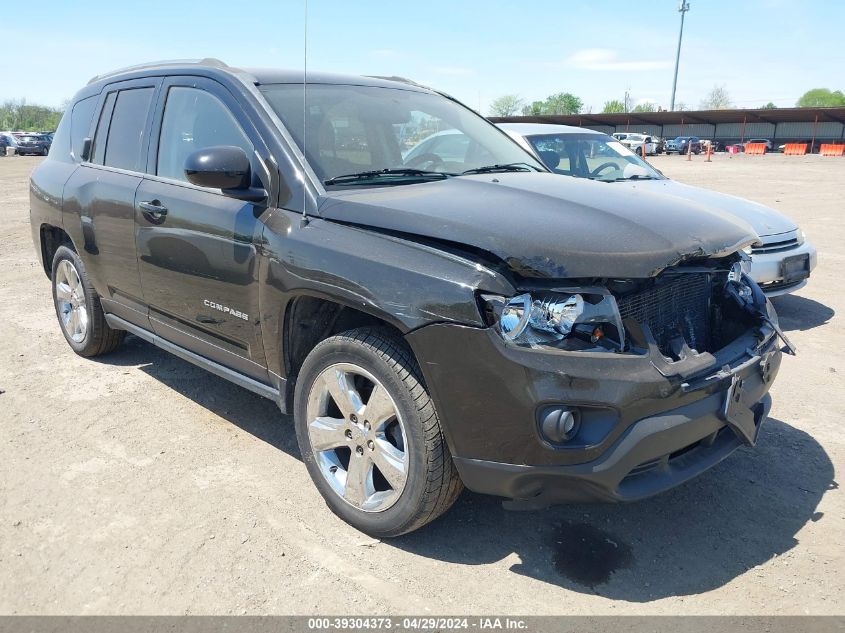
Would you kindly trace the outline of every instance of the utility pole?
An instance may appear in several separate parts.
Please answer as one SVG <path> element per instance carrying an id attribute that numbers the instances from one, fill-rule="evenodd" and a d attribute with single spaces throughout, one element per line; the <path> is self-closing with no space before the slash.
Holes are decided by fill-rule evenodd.
<path id="1" fill-rule="evenodd" d="M 683 32 L 684 20 L 685 13 L 689 10 L 690 6 L 686 0 L 680 0 L 678 11 L 681 13 L 681 22 L 676 58 L 670 106 L 670 111 L 674 111 L 675 107 L 675 100 L 678 72 L 680 55 Z"/>

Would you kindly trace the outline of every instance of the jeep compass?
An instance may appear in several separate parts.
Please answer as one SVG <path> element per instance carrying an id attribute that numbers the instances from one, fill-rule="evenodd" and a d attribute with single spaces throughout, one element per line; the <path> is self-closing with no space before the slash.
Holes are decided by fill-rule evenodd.
<path id="1" fill-rule="evenodd" d="M 714 466 L 741 445 L 753 445 L 770 406 L 769 389 L 780 367 L 782 337 L 773 307 L 749 276 L 743 249 L 757 240 L 750 226 L 731 215 L 645 189 L 618 188 L 594 180 L 560 178 L 490 122 L 448 96 L 404 80 L 234 68 L 215 60 L 144 65 L 95 77 L 73 97 L 56 133 L 50 154 L 31 174 L 30 201 L 33 240 L 52 289 L 58 324 L 71 349 L 85 357 L 111 353 L 129 333 L 274 401 L 292 418 L 304 465 L 332 511 L 364 532 L 385 538 L 415 530 L 447 511 L 465 486 L 527 508 L 572 501 L 634 501 L 671 488 Z"/>

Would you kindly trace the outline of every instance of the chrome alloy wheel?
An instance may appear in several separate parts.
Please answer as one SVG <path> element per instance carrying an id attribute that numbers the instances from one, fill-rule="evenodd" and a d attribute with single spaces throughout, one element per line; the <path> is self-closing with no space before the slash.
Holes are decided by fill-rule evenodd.
<path id="1" fill-rule="evenodd" d="M 59 264 L 56 270 L 55 289 L 56 299 L 61 323 L 66 335 L 78 344 L 86 337 L 88 322 L 88 313 L 83 285 L 77 270 L 69 260 L 63 259 Z"/>
<path id="2" fill-rule="evenodd" d="M 321 473 L 337 495 L 354 507 L 365 512 L 381 512 L 393 506 L 401 495 L 407 481 L 409 462 L 405 428 L 395 403 L 383 384 L 363 368 L 353 364 L 341 363 L 323 369 L 312 385 L 307 404 L 308 435 L 315 461 Z"/>

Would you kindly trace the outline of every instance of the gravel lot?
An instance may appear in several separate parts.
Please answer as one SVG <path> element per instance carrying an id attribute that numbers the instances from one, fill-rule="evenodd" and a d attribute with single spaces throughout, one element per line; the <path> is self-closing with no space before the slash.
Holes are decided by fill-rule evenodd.
<path id="1" fill-rule="evenodd" d="M 761 201 L 796 218 L 820 251 L 820 265 L 806 289 L 776 302 L 784 326 L 800 349 L 799 357 L 786 357 L 773 391 L 774 407 L 755 450 L 742 449 L 701 478 L 658 498 L 627 506 L 571 506 L 530 513 L 507 513 L 496 499 L 466 493 L 445 517 L 417 533 L 388 542 L 376 542 L 337 520 L 322 502 L 300 461 L 291 421 L 268 402 L 132 337 L 113 355 L 95 361 L 76 357 L 62 339 L 52 306 L 49 283 L 37 264 L 29 229 L 27 177 L 40 158 L 0 158 L 0 575 L 0 613 L 59 614 L 405 614 L 409 613 L 626 614 L 842 614 L 844 597 L 845 503 L 835 475 L 845 456 L 842 427 L 845 416 L 845 293 L 842 288 L 845 265 L 845 160 L 836 158 L 717 155 L 712 163 L 672 156 L 652 160 L 672 178 Z"/>

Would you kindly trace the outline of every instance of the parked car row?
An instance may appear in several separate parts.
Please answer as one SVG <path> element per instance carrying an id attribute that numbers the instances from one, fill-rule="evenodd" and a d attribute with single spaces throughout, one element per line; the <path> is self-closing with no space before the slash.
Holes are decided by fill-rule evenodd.
<path id="1" fill-rule="evenodd" d="M 38 155 L 47 156 L 53 141 L 53 133 L 49 132 L 2 132 L 0 135 L 0 155 L 6 155 L 9 153 L 7 148 L 12 148 L 15 155 Z"/>
<path id="2" fill-rule="evenodd" d="M 611 134 L 613 138 L 639 155 L 642 155 L 642 145 L 646 144 L 646 155 L 667 154 L 686 154 L 691 144 L 693 154 L 699 154 L 707 151 L 709 146 L 711 152 L 731 151 L 735 153 L 743 153 L 747 144 L 762 144 L 766 146 L 766 152 L 783 152 L 787 143 L 779 143 L 775 145 L 774 140 L 762 138 L 753 138 L 745 141 L 741 140 L 734 142 L 716 139 L 702 139 L 696 136 L 679 136 L 673 139 L 665 140 L 656 136 L 650 136 L 639 133 L 618 132 Z M 789 143 L 803 143 L 807 145 L 809 153 L 818 153 L 821 144 L 829 141 L 805 139 L 801 140 L 789 141 Z"/>

